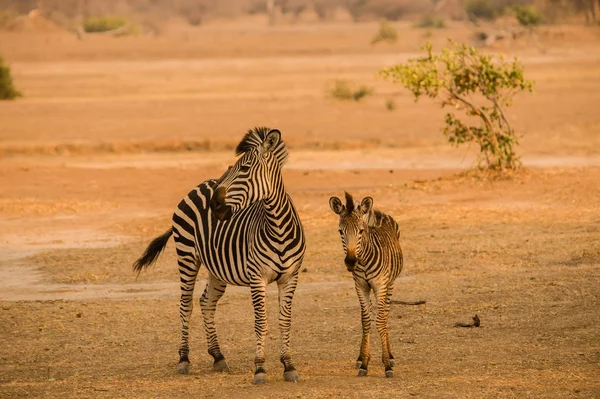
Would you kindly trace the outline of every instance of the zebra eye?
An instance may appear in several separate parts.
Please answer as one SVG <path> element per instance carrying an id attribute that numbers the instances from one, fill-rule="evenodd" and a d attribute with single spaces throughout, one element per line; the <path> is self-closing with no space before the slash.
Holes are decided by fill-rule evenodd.
<path id="1" fill-rule="evenodd" d="M 361 228 L 359 231 L 360 234 L 362 234 L 364 230 L 364 228 Z"/>
<path id="2" fill-rule="evenodd" d="M 241 165 L 240 167 L 240 171 L 246 173 L 244 172 L 248 172 L 250 169 L 250 165 Z"/>

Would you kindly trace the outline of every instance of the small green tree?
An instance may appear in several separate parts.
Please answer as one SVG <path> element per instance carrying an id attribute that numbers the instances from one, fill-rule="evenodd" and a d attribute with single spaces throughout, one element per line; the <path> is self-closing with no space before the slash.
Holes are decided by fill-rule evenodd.
<path id="1" fill-rule="evenodd" d="M 16 90 L 13 85 L 11 73 L 9 67 L 5 65 L 2 58 L 0 56 L 0 100 L 5 99 L 13 99 L 19 97 L 21 97 L 21 93 Z"/>
<path id="2" fill-rule="evenodd" d="M 475 48 L 456 44 L 450 40 L 451 47 L 445 48 L 438 54 L 434 54 L 430 43 L 423 47 L 427 53 L 424 57 L 409 59 L 407 63 L 380 71 L 383 76 L 399 82 L 413 93 L 416 101 L 423 95 L 433 98 L 442 98 L 442 107 L 449 106 L 466 113 L 467 118 L 461 120 L 452 113 L 447 113 L 445 119 L 446 124 L 443 132 L 451 143 L 457 145 L 469 142 L 474 142 L 479 145 L 479 167 L 493 170 L 516 169 L 520 167 L 519 157 L 515 153 L 514 146 L 518 145 L 518 140 L 502 108 L 510 105 L 515 94 L 524 90 L 532 91 L 532 83 L 523 77 L 523 67 L 516 58 L 510 63 L 505 61 L 503 57 L 496 58 L 490 55 L 480 54 Z M 477 120 L 476 124 L 469 123 Z"/>

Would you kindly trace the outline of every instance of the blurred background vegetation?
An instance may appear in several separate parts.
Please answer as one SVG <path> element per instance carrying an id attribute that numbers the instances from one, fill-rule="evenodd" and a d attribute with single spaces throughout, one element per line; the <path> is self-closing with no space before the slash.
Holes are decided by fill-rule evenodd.
<path id="1" fill-rule="evenodd" d="M 170 18 L 178 18 L 196 27 L 210 21 L 260 14 L 268 15 L 271 24 L 309 21 L 327 21 L 414 20 L 418 26 L 444 27 L 444 20 L 463 20 L 478 23 L 504 18 L 516 18 L 522 25 L 531 26 L 542 24 L 565 23 L 597 24 L 600 17 L 600 0 L 416 0 L 202 0 L 0 0 L 0 29 L 10 29 L 23 23 L 22 19 L 33 14 L 64 27 L 82 32 L 106 32 L 115 31 L 119 34 L 160 33 L 160 22 Z"/>

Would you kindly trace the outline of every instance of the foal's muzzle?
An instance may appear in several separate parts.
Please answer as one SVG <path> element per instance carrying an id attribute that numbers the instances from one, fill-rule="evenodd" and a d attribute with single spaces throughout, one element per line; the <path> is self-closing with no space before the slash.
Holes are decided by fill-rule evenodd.
<path id="1" fill-rule="evenodd" d="M 356 256 L 348 254 L 347 254 L 344 260 L 344 262 L 347 268 L 347 270 L 351 272 L 354 271 L 354 270 L 356 266 L 357 260 Z"/>

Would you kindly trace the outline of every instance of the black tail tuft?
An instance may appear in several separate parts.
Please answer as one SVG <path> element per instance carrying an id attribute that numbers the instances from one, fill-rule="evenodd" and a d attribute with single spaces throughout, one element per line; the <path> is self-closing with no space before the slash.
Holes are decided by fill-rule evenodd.
<path id="1" fill-rule="evenodd" d="M 139 274 L 143 269 L 147 268 L 155 262 L 163 250 L 166 245 L 168 240 L 173 232 L 173 228 L 171 228 L 163 234 L 157 237 L 149 244 L 147 248 L 143 254 L 133 265 L 133 270 Z"/>

